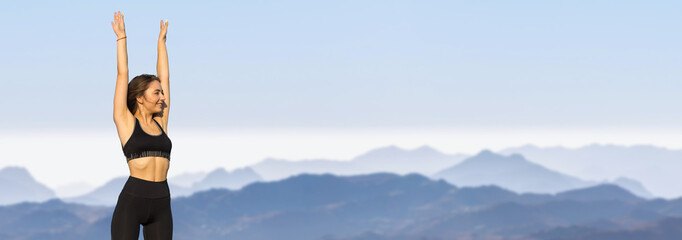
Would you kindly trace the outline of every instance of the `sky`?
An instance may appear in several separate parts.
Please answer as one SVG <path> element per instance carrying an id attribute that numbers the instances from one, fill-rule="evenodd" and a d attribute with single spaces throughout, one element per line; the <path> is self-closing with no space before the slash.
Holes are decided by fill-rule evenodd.
<path id="1" fill-rule="evenodd" d="M 101 183 L 110 177 L 128 174 L 112 118 L 116 70 L 116 37 L 110 23 L 116 10 L 125 16 L 130 77 L 145 73 L 155 74 L 156 44 L 161 18 L 169 21 L 167 40 L 172 95 L 168 133 L 179 155 L 190 157 L 202 146 L 213 146 L 218 142 L 227 144 L 204 149 L 201 158 L 183 162 L 178 156 L 178 169 L 169 169 L 169 176 L 184 169 L 206 170 L 219 165 L 231 170 L 266 157 L 348 159 L 371 149 L 393 144 L 407 148 L 429 145 L 447 153 L 475 153 L 483 148 L 498 149 L 526 144 L 576 146 L 597 142 L 621 144 L 648 144 L 681 149 L 679 133 L 682 65 L 682 1 L 397 1 L 123 1 L 111 2 L 71 1 L 67 3 L 44 1 L 18 1 L 5 3 L 0 11 L 0 27 L 4 32 L 1 42 L 0 135 L 5 160 L 0 160 L 0 167 L 15 164 L 28 166 L 34 177 L 55 186 L 82 179 Z M 61 154 L 26 156 L 15 149 L 47 149 Z M 85 174 L 76 170 L 80 164 L 90 164 L 95 158 L 104 163 Z"/>

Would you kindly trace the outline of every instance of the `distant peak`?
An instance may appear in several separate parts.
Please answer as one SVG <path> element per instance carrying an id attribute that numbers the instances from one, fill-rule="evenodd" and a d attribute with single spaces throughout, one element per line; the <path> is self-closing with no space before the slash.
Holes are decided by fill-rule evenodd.
<path id="1" fill-rule="evenodd" d="M 605 194 L 607 195 L 616 193 L 636 197 L 627 190 L 617 185 L 608 183 L 603 183 L 593 186 L 584 188 L 565 191 L 557 194 L 559 196 L 563 195 L 564 196 L 580 194 L 587 194 L 594 193 Z"/>
<path id="2" fill-rule="evenodd" d="M 485 149 L 481 151 L 475 156 L 487 156 L 496 155 L 496 154 L 492 152 L 492 151 L 488 149 Z"/>
<path id="3" fill-rule="evenodd" d="M 434 153 L 440 153 L 439 151 L 427 145 L 422 145 L 422 146 L 415 149 L 413 151 L 423 152 Z"/>
<path id="4" fill-rule="evenodd" d="M 28 172 L 25 167 L 17 166 L 8 166 L 0 170 L 0 172 L 9 171 L 23 171 Z"/>
<path id="5" fill-rule="evenodd" d="M 382 147 L 374 149 L 373 149 L 362 155 L 363 156 L 372 156 L 388 154 L 394 154 L 400 152 L 404 152 L 405 150 L 394 145 L 390 145 L 388 146 Z"/>
<path id="6" fill-rule="evenodd" d="M 220 174 L 227 174 L 227 172 L 223 167 L 219 167 L 215 169 L 209 173 L 209 175 Z"/>
<path id="7" fill-rule="evenodd" d="M 508 156 L 500 154 L 498 154 L 487 149 L 480 151 L 477 155 L 472 157 L 465 159 L 463 163 L 471 164 L 473 163 L 480 164 L 484 163 L 489 164 L 498 164 L 502 163 L 511 164 L 525 164 L 523 165 L 532 164 L 523 155 L 519 154 L 512 154 Z"/>
<path id="8" fill-rule="evenodd" d="M 18 166 L 8 166 L 0 170 L 0 176 L 5 176 L 13 178 L 17 177 L 22 178 L 29 178 L 33 179 L 31 175 L 28 170 L 24 167 Z"/>
<path id="9" fill-rule="evenodd" d="M 392 150 L 390 151 L 399 150 L 403 150 L 403 149 L 398 147 L 398 146 L 392 144 L 384 147 L 382 147 L 375 149 L 375 151 L 379 151 Z"/>

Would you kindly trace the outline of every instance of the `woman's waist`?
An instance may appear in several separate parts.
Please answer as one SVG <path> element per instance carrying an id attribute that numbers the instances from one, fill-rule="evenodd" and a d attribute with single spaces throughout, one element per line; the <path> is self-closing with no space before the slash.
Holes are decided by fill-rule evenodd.
<path id="1" fill-rule="evenodd" d="M 162 181 L 151 181 L 130 175 L 121 191 L 137 197 L 150 198 L 161 198 L 170 196 L 170 191 L 169 186 L 166 178 Z"/>

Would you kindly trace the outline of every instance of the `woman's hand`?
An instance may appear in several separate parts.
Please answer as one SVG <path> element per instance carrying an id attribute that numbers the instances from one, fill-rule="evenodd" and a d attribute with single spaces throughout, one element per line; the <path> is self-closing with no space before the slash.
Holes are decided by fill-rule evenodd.
<path id="1" fill-rule="evenodd" d="M 159 40 L 165 41 L 166 40 L 166 36 L 168 24 L 168 20 L 167 19 L 164 26 L 164 20 L 161 20 L 160 25 L 160 31 Z"/>
<path id="2" fill-rule="evenodd" d="M 124 37 L 126 36 L 125 31 L 123 16 L 124 15 L 120 13 L 120 11 L 117 12 L 119 13 L 115 12 L 114 19 L 115 20 L 111 22 L 112 24 L 113 29 L 118 38 Z"/>

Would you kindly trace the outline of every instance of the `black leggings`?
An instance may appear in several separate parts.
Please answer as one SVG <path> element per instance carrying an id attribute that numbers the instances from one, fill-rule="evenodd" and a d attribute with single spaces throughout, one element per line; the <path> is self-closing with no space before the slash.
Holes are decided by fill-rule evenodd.
<path id="1" fill-rule="evenodd" d="M 145 240 L 168 240 L 172 239 L 173 227 L 173 220 L 172 220 L 170 191 L 166 180 L 159 182 L 148 181 L 130 176 L 118 197 L 118 201 L 114 210 L 111 223 L 111 240 L 137 240 L 139 237 L 140 225 L 143 225 L 143 235 Z"/>

